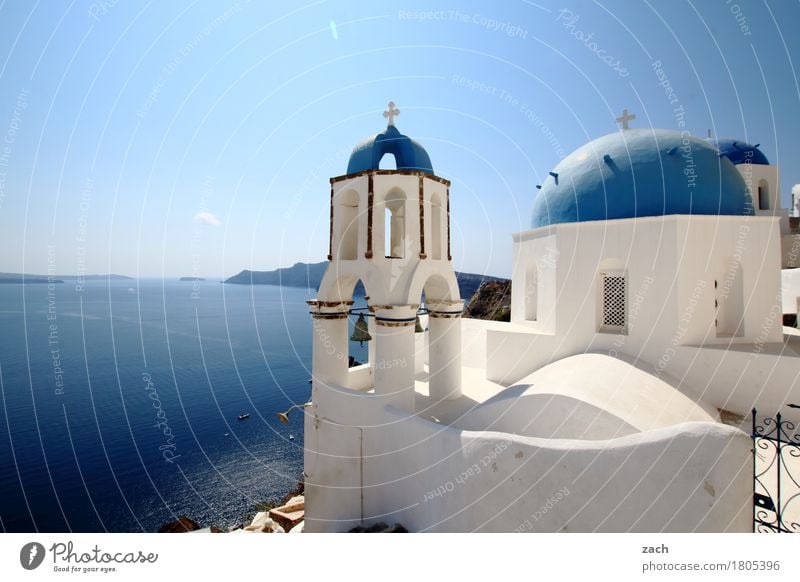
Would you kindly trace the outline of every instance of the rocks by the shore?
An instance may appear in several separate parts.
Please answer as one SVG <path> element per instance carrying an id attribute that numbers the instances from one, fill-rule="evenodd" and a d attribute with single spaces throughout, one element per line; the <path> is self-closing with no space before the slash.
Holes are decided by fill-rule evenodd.
<path id="1" fill-rule="evenodd" d="M 299 533 L 303 532 L 304 504 L 304 483 L 300 480 L 292 490 L 283 497 L 280 505 L 276 507 L 267 503 L 259 504 L 256 509 L 258 510 L 252 520 L 229 527 L 226 532 L 215 526 L 203 527 L 193 520 L 183 515 L 176 520 L 163 525 L 158 529 L 158 533 L 181 533 L 192 532 L 231 533 L 235 532 L 264 533 Z"/>
<path id="2" fill-rule="evenodd" d="M 290 496 L 291 492 L 284 500 L 283 505 L 267 510 L 257 512 L 250 523 L 237 525 L 228 529 L 228 533 L 304 533 L 304 495 L 298 495 Z M 186 516 L 181 516 L 176 520 L 163 525 L 157 532 L 162 533 L 171 533 L 202 532 L 221 533 L 223 532 L 214 526 L 204 528 Z M 358 526 L 351 529 L 348 533 L 409 533 L 403 525 L 397 523 L 390 526 L 383 522 L 366 526 Z M 300 483 L 292 493 L 302 492 L 304 484 Z"/>
<path id="3" fill-rule="evenodd" d="M 269 516 L 279 524 L 285 531 L 289 531 L 304 521 L 304 496 L 300 495 L 289 499 L 284 505 L 274 508 L 269 511 Z"/>
<path id="4" fill-rule="evenodd" d="M 158 529 L 158 533 L 185 533 L 201 529 L 200 525 L 186 516 L 181 515 L 177 520 L 169 522 L 163 525 Z"/>
<path id="5" fill-rule="evenodd" d="M 242 528 L 234 530 L 234 533 L 285 533 L 284 528 L 269 516 L 268 512 L 258 512 L 250 524 Z"/>

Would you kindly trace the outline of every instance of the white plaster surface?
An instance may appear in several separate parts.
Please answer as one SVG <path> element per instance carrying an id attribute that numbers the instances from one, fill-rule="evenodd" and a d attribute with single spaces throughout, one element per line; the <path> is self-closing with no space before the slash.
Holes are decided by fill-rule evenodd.
<path id="1" fill-rule="evenodd" d="M 782 279 L 782 312 L 785 314 L 795 314 L 800 313 L 800 269 L 783 269 L 781 273 Z"/>
<path id="2" fill-rule="evenodd" d="M 779 216 L 736 217 L 668 216 L 559 225 L 515 234 L 513 289 L 524 288 L 530 264 L 540 266 L 537 321 L 525 320 L 525 293 L 512 292 L 512 326 L 486 328 L 487 378 L 508 386 L 551 362 L 586 352 L 605 353 L 629 361 L 711 406 L 746 416 L 754 406 L 775 411 L 786 401 L 800 401 L 800 361 L 796 343 L 784 336 L 778 299 L 781 295 Z M 625 334 L 599 332 L 600 295 L 598 285 L 600 270 L 625 268 L 627 279 L 628 330 Z M 715 323 L 720 317 L 714 306 L 728 301 L 719 290 L 739 286 L 739 305 L 725 304 L 736 311 L 730 321 L 741 321 L 737 334 L 721 333 Z M 547 284 L 541 270 L 552 272 Z M 541 286 L 552 285 L 549 292 Z"/>
<path id="3" fill-rule="evenodd" d="M 607 439 L 687 422 L 717 422 L 717 412 L 679 391 L 663 380 L 631 364 L 604 354 L 579 354 L 544 366 L 475 408 L 458 421 L 457 426 L 475 430 L 494 430 L 529 436 L 580 439 Z"/>
<path id="4" fill-rule="evenodd" d="M 608 440 L 544 439 L 491 431 L 467 431 L 401 413 L 362 393 L 356 395 L 321 387 L 314 394 L 314 405 L 306 415 L 306 531 L 345 531 L 359 522 L 398 522 L 415 531 L 749 531 L 751 524 L 750 438 L 735 428 L 711 422 L 685 423 Z M 334 414 L 336 418 L 318 416 L 324 410 Z M 357 429 L 344 425 L 362 425 L 363 440 Z"/>

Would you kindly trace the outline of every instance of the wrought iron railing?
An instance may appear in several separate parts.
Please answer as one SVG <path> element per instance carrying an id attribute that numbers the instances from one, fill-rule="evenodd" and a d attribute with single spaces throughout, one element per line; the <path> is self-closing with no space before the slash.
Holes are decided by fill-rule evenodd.
<path id="1" fill-rule="evenodd" d="M 758 422 L 757 411 L 753 408 L 752 415 L 753 463 L 754 505 L 753 522 L 753 531 L 764 533 L 800 533 L 800 437 L 793 422 L 783 419 L 779 412 L 775 418 L 768 417 Z"/>

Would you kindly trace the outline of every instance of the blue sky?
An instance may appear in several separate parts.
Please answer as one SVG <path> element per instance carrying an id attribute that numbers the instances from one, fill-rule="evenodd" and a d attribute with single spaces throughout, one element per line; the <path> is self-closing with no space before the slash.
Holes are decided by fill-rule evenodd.
<path id="1" fill-rule="evenodd" d="M 787 205 L 792 184 L 800 182 L 800 93 L 795 65 L 800 55 L 799 2 L 570 1 L 558 2 L 296 2 L 145 2 L 104 0 L 55 3 L 6 0 L 0 4 L 0 231 L 3 237 L 0 271 L 46 273 L 49 262 L 58 274 L 111 272 L 143 276 L 229 276 L 244 268 L 265 269 L 324 259 L 327 253 L 329 177 L 345 173 L 351 147 L 386 126 L 381 114 L 390 98 L 401 108 L 397 128 L 426 145 L 437 174 L 452 181 L 453 252 L 456 269 L 502 275 L 511 273 L 511 233 L 527 228 L 537 183 L 566 155 L 584 143 L 616 129 L 615 119 L 625 106 L 638 116 L 631 126 L 679 129 L 675 109 L 681 106 L 688 131 L 704 138 L 709 127 L 717 135 L 759 143 L 770 160 L 782 166 L 782 197 Z"/>

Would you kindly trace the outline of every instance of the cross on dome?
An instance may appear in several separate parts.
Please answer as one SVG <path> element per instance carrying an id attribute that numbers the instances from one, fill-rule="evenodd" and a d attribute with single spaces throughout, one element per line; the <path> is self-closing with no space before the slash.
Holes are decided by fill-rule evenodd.
<path id="1" fill-rule="evenodd" d="M 621 117 L 616 118 L 616 122 L 621 124 L 623 130 L 629 129 L 628 122 L 636 119 L 636 114 L 629 114 L 627 108 L 625 108 Z"/>
<path id="2" fill-rule="evenodd" d="M 400 114 L 400 110 L 396 108 L 394 101 L 389 101 L 387 110 L 383 112 L 383 116 L 388 119 L 387 126 L 394 126 L 394 118 Z"/>

